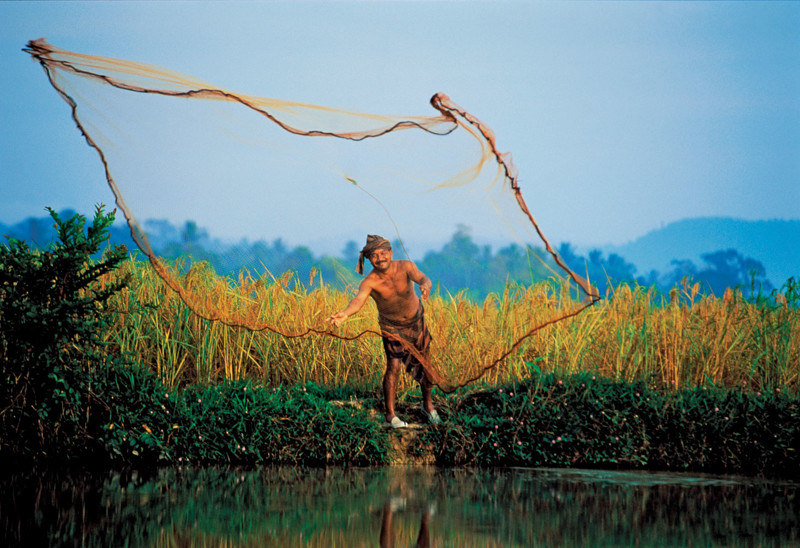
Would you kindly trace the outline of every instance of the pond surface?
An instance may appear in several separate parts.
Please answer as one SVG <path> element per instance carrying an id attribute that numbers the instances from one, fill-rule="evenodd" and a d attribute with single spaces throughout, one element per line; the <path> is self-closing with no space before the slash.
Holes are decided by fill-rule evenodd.
<path id="1" fill-rule="evenodd" d="M 800 546 L 800 483 L 749 478 L 618 471 L 537 469 L 339 468 L 322 469 L 267 467 L 255 469 L 217 468 L 170 468 L 148 472 L 135 471 L 93 473 L 49 470 L 0 476 L 0 546 L 321 546 L 445 546 Z"/>

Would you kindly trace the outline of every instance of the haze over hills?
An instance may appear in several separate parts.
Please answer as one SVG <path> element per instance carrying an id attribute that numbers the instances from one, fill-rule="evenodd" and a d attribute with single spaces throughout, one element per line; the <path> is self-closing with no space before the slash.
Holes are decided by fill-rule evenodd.
<path id="1" fill-rule="evenodd" d="M 636 281 L 645 285 L 656 284 L 662 288 L 669 287 L 687 275 L 703 282 L 704 289 L 719 293 L 724 287 L 748 285 L 751 271 L 747 261 L 757 261 L 765 270 L 757 275 L 760 281 L 768 281 L 777 290 L 791 277 L 800 280 L 800 220 L 749 221 L 714 217 L 685 219 L 652 231 L 624 245 L 578 250 L 565 244 L 558 248 L 562 258 L 578 271 L 590 273 L 594 283 L 604 285 L 605 281 Z M 498 269 L 497 260 L 504 264 L 507 273 L 513 253 L 478 245 L 470 239 L 468 227 L 454 234 L 442 250 L 449 251 L 446 260 L 435 250 L 416 260 L 428 268 L 438 267 L 436 275 L 444 280 L 455 271 L 466 269 L 465 261 L 488 272 Z M 218 242 L 203 228 L 190 221 L 182 228 L 162 221 L 146 221 L 153 248 L 167 257 L 198 251 L 203 259 L 214 261 L 214 252 L 226 256 L 235 246 Z M 326 260 L 306 247 L 290 248 L 279 239 L 273 242 L 241 243 L 262 262 L 277 273 L 289 269 L 304 272 Z M 50 217 L 28 219 L 13 226 L 0 224 L 0 234 L 8 234 L 38 246 L 46 245 L 55 235 Z M 110 231 L 111 241 L 135 248 L 126 225 L 118 223 Z M 349 241 L 345 250 L 333 255 L 348 265 L 355 263 L 360 245 Z M 473 280 L 450 280 L 450 285 L 474 288 L 479 281 Z M 716 254 L 713 264 L 703 261 L 702 254 Z M 64 219 L 74 212 L 65 211 L 60 214 Z M 530 266 L 525 266 L 526 276 L 530 278 Z M 680 266 L 672 265 L 673 260 L 683 262 Z M 238 251 L 231 256 L 242 259 Z M 228 268 L 220 263 L 221 272 Z"/>
<path id="2" fill-rule="evenodd" d="M 766 270 L 766 276 L 776 287 L 780 287 L 789 277 L 800 278 L 800 220 L 773 220 L 751 221 L 720 217 L 682 219 L 652 231 L 624 245 L 602 247 L 605 254 L 616 253 L 635 265 L 639 274 L 644 275 L 651 270 L 662 272 L 669 270 L 671 261 L 675 259 L 688 259 L 696 263 L 701 263 L 701 254 L 732 248 L 736 249 L 741 255 L 752 258 L 762 263 Z"/>

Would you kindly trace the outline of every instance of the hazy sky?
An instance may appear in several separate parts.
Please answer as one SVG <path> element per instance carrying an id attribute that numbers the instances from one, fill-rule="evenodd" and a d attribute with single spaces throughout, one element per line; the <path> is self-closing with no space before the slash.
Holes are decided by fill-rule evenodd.
<path id="1" fill-rule="evenodd" d="M 746 219 L 800 219 L 800 2 L 289 2 L 0 2 L 0 128 L 0 222 L 10 223 L 44 214 L 45 205 L 89 213 L 96 202 L 114 203 L 96 154 L 83 141 L 70 118 L 68 108 L 49 85 L 40 66 L 21 50 L 28 40 L 43 37 L 62 49 L 156 64 L 246 93 L 376 113 L 433 115 L 426 103 L 433 93 L 442 91 L 494 128 L 500 150 L 512 152 L 529 206 L 552 241 L 586 245 L 621 244 L 673 220 L 701 216 L 728 216 Z"/>

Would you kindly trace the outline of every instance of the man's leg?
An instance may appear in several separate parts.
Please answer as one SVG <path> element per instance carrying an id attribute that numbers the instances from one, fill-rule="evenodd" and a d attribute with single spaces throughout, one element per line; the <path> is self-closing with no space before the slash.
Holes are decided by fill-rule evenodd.
<path id="1" fill-rule="evenodd" d="M 387 363 L 386 370 L 383 381 L 383 389 L 386 413 L 385 418 L 388 423 L 395 415 L 395 411 L 394 407 L 396 394 L 397 383 L 401 362 L 398 358 L 391 358 L 387 357 Z"/>
<path id="2" fill-rule="evenodd" d="M 425 377 L 419 382 L 422 395 L 422 402 L 423 408 L 426 412 L 430 413 L 434 408 L 432 401 L 432 392 L 433 384 Z"/>
<path id="3" fill-rule="evenodd" d="M 420 365 L 422 377 L 419 381 L 422 397 L 422 404 L 423 410 L 427 413 L 431 413 L 434 409 L 432 401 L 432 391 L 433 385 L 423 367 Z M 424 362 L 430 365 L 430 350 L 426 347 L 423 351 Z"/>

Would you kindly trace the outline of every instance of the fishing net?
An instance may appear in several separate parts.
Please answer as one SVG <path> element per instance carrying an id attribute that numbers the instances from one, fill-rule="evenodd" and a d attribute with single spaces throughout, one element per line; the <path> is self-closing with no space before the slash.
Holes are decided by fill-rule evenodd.
<path id="1" fill-rule="evenodd" d="M 431 115 L 401 116 L 369 114 L 238 93 L 157 66 L 63 51 L 41 39 L 29 42 L 25 50 L 40 63 L 53 87 L 70 106 L 72 118 L 89 145 L 97 151 L 118 207 L 128 223 L 132 237 L 160 277 L 200 317 L 251 330 L 266 330 L 288 338 L 319 336 L 355 341 L 365 336 L 383 334 L 377 326 L 353 332 L 327 324 L 324 319 L 336 309 L 302 316 L 300 323 L 265 318 L 263 299 L 253 299 L 262 266 L 250 256 L 255 246 L 236 243 L 284 238 L 288 244 L 311 244 L 322 241 L 363 241 L 366 234 L 380 234 L 401 244 L 394 257 L 418 260 L 425 246 L 448 235 L 455 226 L 468 225 L 475 240 L 530 254 L 534 245 L 544 246 L 549 264 L 584 296 L 571 307 L 553 312 L 553 316 L 527 326 L 511 340 L 487 342 L 487 351 L 472 363 L 446 364 L 446 340 L 428 358 L 410 347 L 409 351 L 421 358 L 430 379 L 446 393 L 471 382 L 501 363 L 539 329 L 579 313 L 599 298 L 596 290 L 562 262 L 538 227 L 521 193 L 511 155 L 499 152 L 492 130 L 440 92 L 430 99 Z M 217 254 L 231 265 L 226 274 L 239 282 L 238 298 L 216 290 L 215 284 L 197 274 L 190 264 L 204 259 L 203 250 L 184 245 L 186 257 L 180 266 L 164 260 L 154 248 L 165 225 L 213 227 L 215 240 L 205 242 L 204 251 L 214 244 L 227 251 Z"/>

